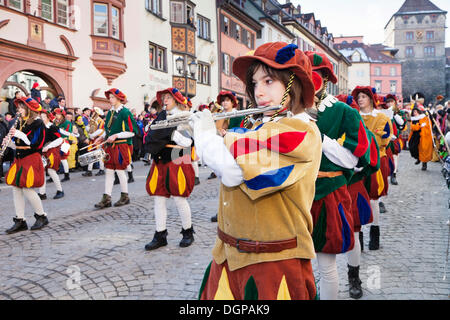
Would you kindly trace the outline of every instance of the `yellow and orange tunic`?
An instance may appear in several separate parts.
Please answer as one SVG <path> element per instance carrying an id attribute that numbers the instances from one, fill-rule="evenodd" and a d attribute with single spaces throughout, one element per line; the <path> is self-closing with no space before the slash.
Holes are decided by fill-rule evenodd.
<path id="1" fill-rule="evenodd" d="M 221 184 L 218 217 L 218 235 L 213 251 L 213 261 L 205 274 L 200 294 L 200 299 L 314 299 L 316 293 L 310 259 L 315 258 L 315 252 L 312 238 L 313 224 L 311 213 L 311 208 L 314 198 L 316 180 L 319 169 L 322 150 L 321 136 L 316 124 L 309 116 L 304 113 L 290 118 L 283 118 L 276 122 L 262 123 L 252 130 L 240 128 L 228 133 L 222 141 L 242 172 L 242 182 L 232 188 Z M 281 242 L 288 242 L 293 244 L 281 250 L 265 250 Z M 249 251 L 245 244 L 253 245 L 255 250 Z M 238 239 L 234 243 L 223 239 Z"/>

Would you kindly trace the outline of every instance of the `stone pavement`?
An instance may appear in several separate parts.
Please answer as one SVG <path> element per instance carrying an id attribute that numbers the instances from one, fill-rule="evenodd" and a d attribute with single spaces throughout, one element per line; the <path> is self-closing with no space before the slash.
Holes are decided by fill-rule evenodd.
<path id="1" fill-rule="evenodd" d="M 125 207 L 94 211 L 93 204 L 99 201 L 103 190 L 103 177 L 83 178 L 80 173 L 73 174 L 70 182 L 63 184 L 66 194 L 63 200 L 48 200 L 43 203 L 50 220 L 49 226 L 38 232 L 28 231 L 10 236 L 3 231 L 11 226 L 14 214 L 10 188 L 0 185 L 0 299 L 196 299 L 204 271 L 211 259 L 211 249 L 215 240 L 216 224 L 210 222 L 210 217 L 216 213 L 219 187 L 218 180 L 206 180 L 210 170 L 201 166 L 200 173 L 201 183 L 194 191 L 189 201 L 191 205 L 196 242 L 190 247 L 182 249 L 177 245 L 181 239 L 181 223 L 173 202 L 168 200 L 168 246 L 152 252 L 145 252 L 144 245 L 152 239 L 155 226 L 152 199 L 145 194 L 144 182 L 149 168 L 138 162 L 135 169 L 136 182 L 130 185 L 132 204 Z M 422 172 L 419 166 L 414 166 L 412 159 L 405 151 L 400 158 L 399 186 L 391 186 L 389 195 L 384 201 L 389 212 L 381 215 L 381 247 L 379 251 L 368 251 L 368 228 L 364 228 L 365 234 L 365 248 L 361 260 L 361 278 L 363 282 L 364 299 L 448 299 L 450 291 L 450 280 L 443 281 L 447 244 L 449 211 L 447 202 L 450 194 L 440 173 L 440 164 L 430 163 L 428 172 Z M 346 255 L 339 255 L 337 260 L 340 280 L 340 298 L 348 299 Z M 35 222 L 28 206 L 26 215 L 30 223 Z M 52 197 L 55 192 L 54 186 L 50 183 L 47 194 Z M 112 200 L 119 197 L 117 187 Z M 317 281 L 321 275 L 316 274 Z"/>

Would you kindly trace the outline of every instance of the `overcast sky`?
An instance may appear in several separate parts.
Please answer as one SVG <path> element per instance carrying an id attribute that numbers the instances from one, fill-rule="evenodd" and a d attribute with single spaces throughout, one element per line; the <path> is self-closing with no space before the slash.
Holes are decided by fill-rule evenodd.
<path id="1" fill-rule="evenodd" d="M 302 8 L 302 13 L 307 13 L 314 12 L 315 18 L 320 20 L 322 27 L 327 27 L 329 32 L 333 33 L 334 36 L 346 35 L 348 36 L 363 35 L 365 43 L 382 43 L 384 40 L 384 28 L 394 13 L 398 11 L 404 2 L 404 0 L 290 0 L 295 5 L 300 4 Z M 447 11 L 447 27 L 449 27 L 450 7 L 450 0 L 431 0 L 431 2 L 441 9 Z M 446 28 L 446 47 L 450 47 L 450 28 Z M 277 0 L 281 3 L 285 3 L 285 0 Z"/>

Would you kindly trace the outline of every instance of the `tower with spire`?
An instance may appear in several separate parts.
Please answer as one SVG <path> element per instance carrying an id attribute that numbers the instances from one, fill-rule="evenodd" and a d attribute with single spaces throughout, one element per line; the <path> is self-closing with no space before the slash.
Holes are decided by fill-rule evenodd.
<path id="1" fill-rule="evenodd" d="M 437 95 L 450 95 L 450 93 L 446 93 L 446 82 L 445 69 L 446 65 L 445 44 L 445 39 L 446 17 L 447 12 L 439 8 L 429 0 L 406 0 L 401 7 L 390 19 L 385 28 L 385 45 L 399 50 L 396 56 L 402 63 L 402 71 L 403 95 L 406 102 L 410 96 L 417 92 L 422 92 L 426 98 L 426 103 L 432 103 Z"/>

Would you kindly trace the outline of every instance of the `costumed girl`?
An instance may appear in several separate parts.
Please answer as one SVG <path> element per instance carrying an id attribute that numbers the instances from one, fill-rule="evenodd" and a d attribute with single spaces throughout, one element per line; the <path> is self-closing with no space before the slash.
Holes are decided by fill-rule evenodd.
<path id="1" fill-rule="evenodd" d="M 154 250 L 167 245 L 167 238 L 168 232 L 166 227 L 167 215 L 167 207 L 166 202 L 168 198 L 173 198 L 180 216 L 182 225 L 181 233 L 183 237 L 179 243 L 180 247 L 189 247 L 194 241 L 194 229 L 192 225 L 190 204 L 187 200 L 193 190 L 195 182 L 195 173 L 192 164 L 192 153 L 193 140 L 174 128 L 158 130 L 150 130 L 146 136 L 144 142 L 150 153 L 153 160 L 146 182 L 147 193 L 154 198 L 154 206 L 156 225 L 156 230 L 152 241 L 145 246 L 146 251 Z M 188 101 L 176 88 L 168 88 L 157 93 L 157 99 L 159 104 L 164 106 L 162 111 L 158 115 L 154 122 L 166 120 L 168 116 L 174 116 L 186 110 Z"/>
<path id="2" fill-rule="evenodd" d="M 25 197 L 33 208 L 36 221 L 30 230 L 36 230 L 41 229 L 49 223 L 47 215 L 44 211 L 41 200 L 34 188 L 39 188 L 43 186 L 45 177 L 45 172 L 41 155 L 46 137 L 45 125 L 39 117 L 42 107 L 36 100 L 24 97 L 14 100 L 14 104 L 20 114 L 20 118 L 17 127 L 11 128 L 10 134 L 14 137 L 8 146 L 16 150 L 15 159 L 6 176 L 6 183 L 13 187 L 13 197 L 15 208 L 16 217 L 14 219 L 14 225 L 5 232 L 11 234 L 26 230 L 28 229 L 25 217 Z"/>
<path id="3" fill-rule="evenodd" d="M 124 106 L 127 100 L 126 95 L 118 89 L 114 88 L 105 92 L 105 96 L 109 101 L 111 108 L 106 116 L 105 123 L 105 133 L 93 143 L 98 144 L 106 141 L 106 147 L 104 149 L 108 156 L 105 165 L 106 170 L 105 175 L 105 192 L 100 202 L 95 205 L 96 208 L 101 209 L 112 206 L 111 198 L 114 180 L 114 173 L 117 173 L 120 183 L 121 197 L 113 206 L 118 207 L 129 204 L 130 200 L 128 192 L 128 183 L 125 171 L 131 162 L 133 149 L 132 143 L 132 139 L 138 129 L 132 113 Z"/>
<path id="4" fill-rule="evenodd" d="M 337 83 L 332 64 L 325 54 L 314 52 L 306 52 L 312 64 L 313 70 L 323 77 L 323 84 L 316 94 L 317 100 L 317 125 L 321 133 L 323 146 L 321 163 L 316 184 L 315 196 L 311 212 L 314 224 L 313 238 L 320 274 L 320 300 L 336 300 L 338 296 L 338 274 L 336 262 L 336 255 L 354 250 L 360 254 L 359 235 L 353 229 L 352 202 L 347 187 L 354 169 L 358 165 L 365 166 L 370 162 L 367 154 L 369 143 L 363 121 L 358 112 L 332 95 L 327 94 L 328 82 Z M 349 272 L 359 279 L 359 266 L 348 265 Z"/>
<path id="5" fill-rule="evenodd" d="M 47 160 L 47 165 L 45 168 L 56 187 L 57 192 L 53 199 L 59 199 L 64 197 L 64 193 L 59 176 L 58 177 L 57 171 L 59 168 L 61 161 L 61 155 L 60 148 L 64 141 L 60 133 L 58 128 L 52 122 L 54 116 L 49 112 L 44 109 L 40 112 L 40 116 L 45 126 L 46 133 L 46 137 L 44 146 L 42 150 L 43 155 Z M 46 192 L 46 183 L 44 180 L 44 184 L 39 190 L 39 197 L 43 200 L 47 199 Z"/>
<path id="6" fill-rule="evenodd" d="M 379 201 L 380 197 L 387 195 L 388 191 L 389 162 L 386 153 L 386 149 L 391 139 L 391 135 L 393 131 L 390 119 L 385 115 L 375 110 L 377 98 L 374 89 L 369 86 L 358 86 L 353 90 L 352 95 L 360 109 L 360 113 L 363 119 L 365 125 L 374 135 L 379 148 L 380 158 L 380 169 L 365 179 L 365 185 L 370 198 L 370 203 L 373 215 L 373 222 L 370 228 L 370 233 L 369 250 L 379 250 L 379 245 L 380 232 L 379 221 L 380 210 Z"/>
<path id="7" fill-rule="evenodd" d="M 315 185 L 320 163 L 321 151 L 321 136 L 314 120 L 304 111 L 313 106 L 315 90 L 310 60 L 293 44 L 277 42 L 263 44 L 252 54 L 237 58 L 233 64 L 233 72 L 246 86 L 247 95 L 253 106 L 280 106 L 279 112 L 266 114 L 259 125 L 250 130 L 242 128 L 233 129 L 223 137 L 216 134 L 216 127 L 209 111 L 197 112 L 193 117 L 193 128 L 198 154 L 221 180 L 218 220 L 218 235 L 212 254 L 214 259 L 206 271 L 200 292 L 200 299 L 257 299 L 266 300 L 282 299 L 307 300 L 316 298 L 316 290 L 311 262 L 315 255 L 312 237 L 313 223 L 310 211 L 314 197 Z"/>

